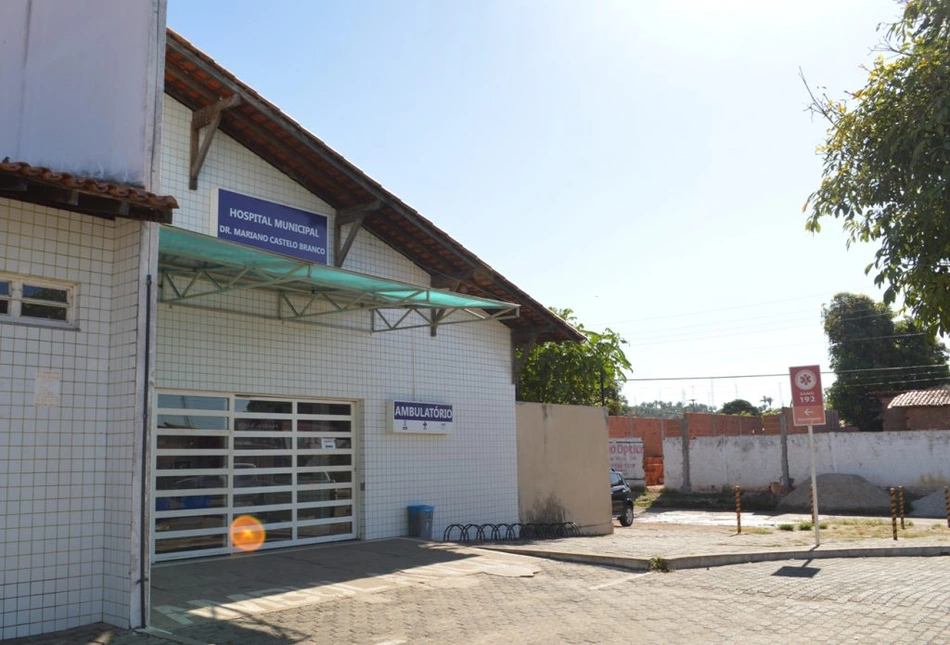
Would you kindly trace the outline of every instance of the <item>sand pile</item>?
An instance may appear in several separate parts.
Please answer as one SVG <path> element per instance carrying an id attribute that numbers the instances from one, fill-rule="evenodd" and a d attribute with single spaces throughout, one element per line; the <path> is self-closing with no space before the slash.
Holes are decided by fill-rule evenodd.
<path id="1" fill-rule="evenodd" d="M 913 517 L 936 518 L 944 518 L 947 516 L 945 499 L 943 489 L 939 489 L 933 493 L 913 502 L 913 511 L 908 514 Z"/>
<path id="2" fill-rule="evenodd" d="M 819 513 L 890 513 L 890 494 L 857 475 L 837 474 L 822 474 L 817 476 Z M 810 479 L 806 477 L 797 481 L 798 487 L 782 499 L 777 506 L 778 511 L 810 513 L 809 500 L 809 492 Z"/>

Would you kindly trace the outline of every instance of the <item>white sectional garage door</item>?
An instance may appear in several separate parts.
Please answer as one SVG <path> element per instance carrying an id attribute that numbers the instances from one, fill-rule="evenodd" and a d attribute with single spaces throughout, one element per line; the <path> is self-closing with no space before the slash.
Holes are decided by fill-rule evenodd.
<path id="1" fill-rule="evenodd" d="M 228 529 L 237 517 L 251 516 L 265 526 L 263 549 L 355 538 L 354 512 L 353 403 L 190 392 L 159 391 L 153 440 L 152 486 L 153 510 L 153 560 L 158 561 L 236 552 Z"/>

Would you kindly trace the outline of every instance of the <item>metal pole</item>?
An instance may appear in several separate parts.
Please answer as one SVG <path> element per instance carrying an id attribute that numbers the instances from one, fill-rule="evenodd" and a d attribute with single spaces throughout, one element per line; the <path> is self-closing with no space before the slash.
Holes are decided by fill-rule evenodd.
<path id="1" fill-rule="evenodd" d="M 741 503 L 740 499 L 741 495 L 740 486 L 736 485 L 735 488 L 736 514 L 737 518 L 737 533 L 741 535 Z"/>
<path id="2" fill-rule="evenodd" d="M 950 487 L 945 487 L 945 502 L 947 517 L 947 525 L 950 529 Z"/>
<path id="3" fill-rule="evenodd" d="M 892 528 L 893 540 L 898 540 L 897 525 L 897 520 L 896 497 L 895 490 L 892 486 L 889 490 L 890 495 L 891 509 Z"/>
<path id="4" fill-rule="evenodd" d="M 903 485 L 898 487 L 899 499 L 899 509 L 901 530 L 905 530 L 905 523 L 904 500 L 904 489 Z"/>
<path id="5" fill-rule="evenodd" d="M 682 459 L 683 463 L 683 481 L 682 486 L 684 491 L 691 491 L 690 467 L 689 440 L 689 431 L 686 413 L 684 411 L 684 415 L 681 421 Z"/>
<path id="6" fill-rule="evenodd" d="M 783 484 L 786 494 L 791 493 L 791 486 L 789 472 L 788 452 L 787 433 L 787 419 L 784 410 L 779 418 L 781 438 L 781 461 Z"/>
<path id="7" fill-rule="evenodd" d="M 818 514 L 818 495 L 815 462 L 815 457 L 813 431 L 813 426 L 808 424 L 808 436 L 810 459 L 810 466 L 811 484 L 813 492 L 812 499 L 812 517 L 815 534 L 815 545 L 820 547 L 820 532 Z"/>

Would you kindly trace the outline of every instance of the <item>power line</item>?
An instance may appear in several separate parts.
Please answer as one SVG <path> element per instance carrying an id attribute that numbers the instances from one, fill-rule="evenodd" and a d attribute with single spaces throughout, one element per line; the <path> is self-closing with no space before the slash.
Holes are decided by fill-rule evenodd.
<path id="1" fill-rule="evenodd" d="M 849 386 L 861 388 L 880 385 L 893 386 L 903 384 L 925 382 L 939 384 L 947 382 L 947 377 L 941 378 L 933 376 L 898 380 L 878 381 L 859 383 L 848 383 Z"/>
<path id="2" fill-rule="evenodd" d="M 675 327 L 665 327 L 632 332 L 640 335 L 663 334 L 667 332 L 699 328 L 709 328 L 715 326 L 734 325 L 738 323 L 746 323 L 750 321 L 780 318 L 772 322 L 781 323 L 808 321 L 815 321 L 815 313 L 795 312 L 779 312 L 762 316 L 744 317 L 740 319 L 716 320 L 697 323 Z M 839 319 L 839 322 L 848 322 L 884 316 L 880 313 L 874 313 Z"/>
<path id="3" fill-rule="evenodd" d="M 640 347 L 668 344 L 682 342 L 686 339 L 693 341 L 698 341 L 725 338 L 735 336 L 747 336 L 755 334 L 768 334 L 779 331 L 786 331 L 794 329 L 811 328 L 814 326 L 806 323 L 805 325 L 798 325 L 752 329 L 737 329 L 733 331 L 717 330 L 722 332 L 709 335 L 696 335 L 689 333 L 682 333 L 659 338 L 647 339 L 647 342 L 627 341 L 631 346 Z"/>
<path id="4" fill-rule="evenodd" d="M 814 314 L 788 314 L 782 313 L 747 319 L 715 321 L 708 323 L 699 323 L 676 327 L 627 332 L 634 339 L 626 341 L 632 347 L 645 347 L 683 342 L 684 340 L 695 341 L 711 340 L 737 336 L 745 336 L 808 328 L 822 329 L 821 323 L 814 325 Z M 927 336 L 926 331 L 914 334 L 879 336 L 844 340 L 838 342 L 850 342 L 918 336 Z M 839 319 L 839 322 L 848 322 L 874 318 L 886 318 L 885 314 L 874 313 Z M 781 318 L 770 322 L 773 324 L 749 326 L 740 324 L 753 320 L 769 319 L 770 318 Z M 775 326 L 774 323 L 782 323 L 810 321 L 806 324 Z M 701 335 L 686 330 L 691 329 L 709 332 Z"/>
<path id="5" fill-rule="evenodd" d="M 626 380 L 626 382 L 676 381 L 691 380 L 722 380 L 733 379 L 787 377 L 790 374 L 786 373 L 758 374 L 734 375 L 697 376 L 685 377 L 632 378 Z M 851 370 L 842 370 L 841 373 L 875 372 L 885 370 L 902 370 L 943 367 L 939 365 L 928 364 L 928 365 L 905 366 L 889 368 L 867 368 Z M 820 374 L 835 374 L 840 373 L 830 370 L 823 370 Z"/>
<path id="6" fill-rule="evenodd" d="M 850 342 L 859 342 L 872 340 L 916 337 L 929 335 L 925 333 L 912 333 L 910 334 L 900 334 L 880 336 L 861 338 L 846 338 L 838 341 L 830 342 L 830 344 L 835 345 Z"/>
<path id="7" fill-rule="evenodd" d="M 922 365 L 904 366 L 886 367 L 860 368 L 849 370 L 840 370 L 831 373 L 845 374 L 843 373 L 872 372 L 894 370 L 925 369 L 926 368 L 941 368 L 948 367 L 944 364 L 924 364 Z"/>
<path id="8" fill-rule="evenodd" d="M 680 317 L 700 315 L 710 313 L 717 313 L 725 311 L 732 311 L 775 304 L 779 304 L 787 302 L 795 302 L 821 296 L 828 296 L 827 292 L 820 293 L 792 298 L 761 302 L 757 303 L 751 303 L 729 307 L 657 316 L 609 321 L 610 322 L 596 322 L 591 324 L 596 326 L 605 325 L 613 325 L 629 323 L 633 323 L 656 320 L 662 320 Z M 843 321 L 886 316 L 886 312 L 872 312 L 872 313 L 841 319 Z M 772 314 L 773 316 L 782 314 Z M 898 314 L 893 314 L 892 318 Z"/>
<path id="9" fill-rule="evenodd" d="M 770 322 L 783 323 L 793 321 L 797 321 L 814 320 L 816 316 L 812 313 L 779 312 L 779 313 L 765 315 L 761 316 L 745 317 L 729 319 L 718 319 L 673 327 L 665 326 L 659 328 L 647 329 L 634 333 L 645 334 L 661 333 L 701 328 L 708 328 L 712 326 L 731 325 L 738 323 L 746 323 L 752 321 L 772 319 L 779 318 Z"/>
<path id="10" fill-rule="evenodd" d="M 821 296 L 826 296 L 828 292 L 824 292 L 816 294 L 794 298 L 756 303 L 751 303 L 743 305 L 693 312 L 686 312 L 679 314 L 674 314 L 644 318 L 622 320 L 596 324 L 600 325 L 605 325 L 634 322 L 665 319 L 709 313 L 742 309 L 753 307 L 760 307 L 765 305 L 804 300 Z"/>

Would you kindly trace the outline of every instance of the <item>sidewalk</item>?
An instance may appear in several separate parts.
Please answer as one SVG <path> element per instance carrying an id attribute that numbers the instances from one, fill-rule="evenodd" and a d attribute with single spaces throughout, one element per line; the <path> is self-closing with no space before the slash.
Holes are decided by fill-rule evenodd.
<path id="1" fill-rule="evenodd" d="M 821 515 L 820 522 L 829 522 L 829 529 L 820 530 L 821 545 L 816 547 L 814 530 L 801 531 L 797 528 L 802 521 L 810 520 L 810 516 L 799 514 L 770 515 L 761 513 L 742 513 L 742 534 L 737 533 L 736 513 L 653 509 L 637 515 L 633 526 L 625 528 L 614 522 L 614 534 L 605 536 L 568 538 L 518 545 L 481 545 L 485 548 L 575 562 L 640 570 L 663 566 L 673 570 L 775 560 L 856 557 L 923 556 L 950 555 L 950 531 L 945 520 L 914 518 L 906 530 L 901 530 L 898 522 L 898 541 L 891 539 L 890 519 L 831 516 Z M 887 538 L 848 536 L 834 526 L 841 523 L 885 522 Z M 793 525 L 795 531 L 780 530 L 779 525 Z"/>
<path id="2" fill-rule="evenodd" d="M 821 515 L 830 527 L 821 531 L 821 547 L 814 547 L 815 532 L 798 530 L 798 524 L 809 516 L 794 514 L 773 516 L 759 513 L 742 513 L 742 534 L 737 533 L 735 513 L 667 510 L 651 510 L 637 515 L 633 526 L 624 528 L 615 523 L 613 534 L 515 544 L 455 545 L 402 538 L 365 542 L 339 543 L 231 558 L 209 559 L 154 567 L 152 590 L 153 629 L 148 633 L 123 630 L 100 624 L 48 635 L 4 641 L 4 645 L 168 645 L 195 642 L 171 632 L 206 621 L 224 621 L 258 612 L 279 611 L 350 598 L 365 602 L 381 589 L 421 583 L 454 589 L 466 575 L 525 576 L 531 573 L 530 559 L 508 558 L 509 553 L 636 570 L 700 568 L 761 561 L 872 557 L 950 555 L 950 531 L 945 520 L 913 518 L 896 542 L 891 538 L 889 518 L 839 518 Z M 855 537 L 840 527 L 864 523 L 872 524 L 879 537 Z M 782 524 L 793 526 L 795 531 L 780 530 Z"/>

